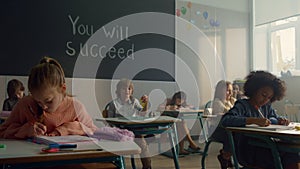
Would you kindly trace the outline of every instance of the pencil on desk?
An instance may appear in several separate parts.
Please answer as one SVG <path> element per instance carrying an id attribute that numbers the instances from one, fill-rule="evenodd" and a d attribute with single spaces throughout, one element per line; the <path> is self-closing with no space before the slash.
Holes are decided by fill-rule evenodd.
<path id="1" fill-rule="evenodd" d="M 94 149 L 57 149 L 59 148 L 55 149 L 55 151 L 47 151 L 44 149 L 41 150 L 40 154 L 56 153 L 65 153 L 80 152 L 84 152 L 99 151 L 103 151 L 103 150 L 102 148 Z"/>

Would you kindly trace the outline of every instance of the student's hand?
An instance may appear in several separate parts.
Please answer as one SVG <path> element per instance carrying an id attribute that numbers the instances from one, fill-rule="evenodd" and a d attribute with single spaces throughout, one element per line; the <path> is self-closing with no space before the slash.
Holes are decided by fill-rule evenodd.
<path id="1" fill-rule="evenodd" d="M 148 101 L 148 96 L 147 95 L 143 95 L 140 100 L 144 103 L 147 103 Z"/>
<path id="2" fill-rule="evenodd" d="M 256 124 L 263 127 L 265 126 L 269 126 L 271 123 L 272 122 L 268 119 L 264 118 L 251 117 L 247 117 L 249 118 L 246 118 L 246 124 Z"/>
<path id="3" fill-rule="evenodd" d="M 48 132 L 48 136 L 60 136 L 60 133 L 56 130 L 53 131 L 49 133 Z"/>
<path id="4" fill-rule="evenodd" d="M 166 106 L 166 109 L 169 110 L 179 110 L 177 109 L 181 108 L 176 105 L 170 105 Z"/>
<path id="5" fill-rule="evenodd" d="M 38 122 L 35 122 L 33 125 L 33 129 L 34 135 L 45 135 L 47 131 L 47 127 L 43 124 Z"/>
<path id="6" fill-rule="evenodd" d="M 144 116 L 142 117 L 146 116 L 147 112 L 145 111 L 140 111 L 139 113 L 138 111 L 138 116 Z"/>
<path id="7" fill-rule="evenodd" d="M 269 126 L 271 123 L 272 122 L 268 119 L 264 118 L 258 118 L 257 117 L 256 121 L 255 125 L 256 124 L 263 127 L 265 126 Z"/>
<path id="8" fill-rule="evenodd" d="M 287 125 L 285 126 L 289 125 L 290 121 L 288 119 L 284 118 L 279 118 L 278 120 L 278 124 L 281 125 Z"/>

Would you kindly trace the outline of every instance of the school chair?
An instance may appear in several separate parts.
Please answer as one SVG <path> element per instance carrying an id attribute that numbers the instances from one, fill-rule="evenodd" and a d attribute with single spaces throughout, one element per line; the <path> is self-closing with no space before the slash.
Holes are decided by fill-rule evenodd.
<path id="1" fill-rule="evenodd" d="M 205 109 L 210 108 L 212 108 L 213 100 L 209 100 L 205 105 Z"/>
<path id="2" fill-rule="evenodd" d="M 202 169 L 205 169 L 205 160 L 208 155 L 209 147 L 210 146 L 212 142 L 222 143 L 216 140 L 212 137 L 209 136 L 207 132 L 208 132 L 209 122 L 205 123 L 207 124 L 203 124 L 203 127 L 207 127 L 206 131 L 203 132 L 203 135 L 204 133 L 206 139 L 205 141 L 205 145 L 202 156 L 201 163 Z M 211 100 L 209 101 L 205 104 L 204 112 L 210 112 L 212 108 L 212 105 L 213 101 Z"/>
<path id="3" fill-rule="evenodd" d="M 107 118 L 108 116 L 108 112 L 109 106 L 111 103 L 110 101 L 104 108 L 104 110 L 102 112 L 102 116 L 103 118 Z M 131 161 L 131 165 L 132 169 L 135 169 L 136 167 L 134 157 L 132 154 L 130 159 Z M 161 145 L 159 141 L 157 140 L 159 152 L 161 152 Z M 152 135 L 145 135 L 145 139 L 148 137 L 155 137 Z M 108 123 L 107 125 L 109 125 Z"/>
<path id="4" fill-rule="evenodd" d="M 108 113 L 109 105 L 112 103 L 110 102 L 108 103 L 107 103 L 103 111 L 102 112 L 102 116 L 103 118 L 107 118 L 108 117 Z M 136 169 L 135 160 L 133 155 L 131 155 L 131 163 L 132 169 Z M 110 125 L 106 123 L 106 125 L 109 125 L 110 127 Z"/>
<path id="5" fill-rule="evenodd" d="M 108 102 L 102 112 L 102 116 L 103 118 L 107 118 L 108 116 L 108 109 L 111 102 L 109 102 L 109 104 Z"/>

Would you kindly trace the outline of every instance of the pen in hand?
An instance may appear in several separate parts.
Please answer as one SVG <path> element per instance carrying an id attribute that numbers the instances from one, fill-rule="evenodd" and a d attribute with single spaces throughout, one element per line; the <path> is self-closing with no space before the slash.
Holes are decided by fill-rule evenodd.
<path id="1" fill-rule="evenodd" d="M 28 106 L 30 111 L 37 121 L 37 122 L 42 123 L 44 122 L 43 115 L 43 111 L 39 109 L 37 113 L 34 112 L 31 106 Z"/>
<path id="2" fill-rule="evenodd" d="M 259 116 L 265 121 L 260 121 L 263 122 L 259 125 L 265 126 L 269 126 L 271 123 L 271 121 L 269 119 L 265 118 L 265 117 L 259 108 L 259 107 L 256 106 L 255 108 L 256 108 L 259 114 Z"/>
<path id="3" fill-rule="evenodd" d="M 43 116 L 43 112 L 41 108 L 41 110 L 39 109 L 37 113 L 34 112 L 31 106 L 28 106 L 29 109 L 36 121 L 32 122 L 34 133 L 38 135 L 47 135 L 47 128 L 43 123 L 44 121 Z"/>
<path id="4" fill-rule="evenodd" d="M 260 116 L 262 117 L 260 118 L 265 118 L 265 117 L 261 111 L 260 111 L 259 107 L 256 107 L 258 111 Z"/>

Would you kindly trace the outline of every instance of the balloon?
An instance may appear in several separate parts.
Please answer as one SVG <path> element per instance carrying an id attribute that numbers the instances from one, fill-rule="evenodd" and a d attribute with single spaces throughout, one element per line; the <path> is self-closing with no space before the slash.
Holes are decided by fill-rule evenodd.
<path id="1" fill-rule="evenodd" d="M 195 24 L 195 21 L 191 19 L 190 22 L 193 24 Z"/>
<path id="2" fill-rule="evenodd" d="M 206 11 L 204 11 L 203 14 L 204 19 L 207 19 L 208 17 L 208 12 Z"/>
<path id="3" fill-rule="evenodd" d="M 212 27 L 219 27 L 220 26 L 220 22 L 218 20 L 210 19 L 210 21 L 209 22 Z"/>
<path id="4" fill-rule="evenodd" d="M 209 22 L 211 26 L 214 26 L 214 20 L 212 19 L 210 19 Z"/>
<path id="5" fill-rule="evenodd" d="M 191 2 L 188 2 L 187 5 L 188 8 L 191 8 L 192 4 Z"/>
<path id="6" fill-rule="evenodd" d="M 182 14 L 181 13 L 179 9 L 176 9 L 176 14 L 178 17 Z"/>
<path id="7" fill-rule="evenodd" d="M 215 22 L 215 26 L 218 27 L 220 26 L 220 23 L 217 19 Z"/>
<path id="8" fill-rule="evenodd" d="M 181 7 L 181 12 L 184 16 L 186 14 L 187 10 L 185 7 Z"/>
<path id="9" fill-rule="evenodd" d="M 196 14 L 199 15 L 201 14 L 200 11 L 196 11 Z"/>

